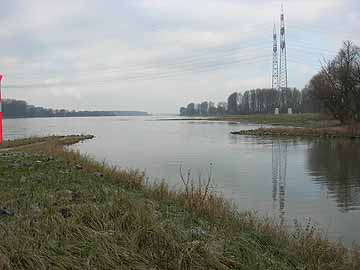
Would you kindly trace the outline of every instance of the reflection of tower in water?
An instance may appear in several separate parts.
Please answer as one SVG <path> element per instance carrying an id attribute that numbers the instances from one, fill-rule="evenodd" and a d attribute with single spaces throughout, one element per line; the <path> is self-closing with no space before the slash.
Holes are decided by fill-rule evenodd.
<path id="1" fill-rule="evenodd" d="M 278 207 L 279 211 L 279 216 L 282 225 L 284 223 L 285 209 L 286 184 L 287 172 L 287 142 L 280 142 L 280 140 L 274 140 L 272 143 L 272 181 L 273 187 L 272 191 L 273 207 L 274 209 Z"/>

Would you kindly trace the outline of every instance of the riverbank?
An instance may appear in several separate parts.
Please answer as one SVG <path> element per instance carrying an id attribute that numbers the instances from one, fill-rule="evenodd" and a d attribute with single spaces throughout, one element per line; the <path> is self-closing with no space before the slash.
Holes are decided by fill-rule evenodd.
<path id="1" fill-rule="evenodd" d="M 33 143 L 27 147 L 0 152 L 0 257 L 0 269 L 200 269 L 360 269 L 360 249 L 349 251 L 340 244 L 325 240 L 318 231 L 309 224 L 302 227 L 298 224 L 293 232 L 289 232 L 280 226 L 249 213 L 240 213 L 228 202 L 216 196 L 208 189 L 207 181 L 198 186 L 185 175 L 183 180 L 187 189 L 183 192 L 170 191 L 165 183 L 149 184 L 141 172 L 118 170 L 69 150 L 61 145 L 82 141 L 85 137 L 62 139 L 46 140 L 46 143 Z"/>
<path id="2" fill-rule="evenodd" d="M 272 126 L 277 126 L 279 127 L 267 128 L 261 128 L 249 130 L 234 131 L 230 134 L 237 135 L 266 136 L 291 137 L 302 137 L 325 138 L 341 138 L 360 139 L 360 125 L 340 125 L 339 121 L 335 120 L 328 116 L 323 114 L 311 114 L 307 113 L 305 114 L 295 114 L 287 115 L 289 114 L 269 115 L 228 115 L 216 118 L 211 117 L 205 118 L 189 118 L 178 119 L 176 120 L 212 121 L 243 122 Z M 171 121 L 176 119 L 167 119 Z"/>
<path id="3" fill-rule="evenodd" d="M 242 135 L 255 136 L 268 137 L 266 136 L 275 137 L 298 137 L 321 138 L 329 138 L 327 139 L 337 138 L 360 139 L 360 128 L 349 127 L 345 127 L 323 128 L 261 128 L 250 130 L 243 130 L 230 133 L 236 135 Z"/>
<path id="4" fill-rule="evenodd" d="M 67 136 L 55 136 L 37 137 L 33 137 L 4 141 L 0 146 L 0 150 L 3 149 L 11 149 L 31 146 L 39 144 L 46 144 L 44 143 L 52 144 L 69 145 L 94 138 L 94 136 L 90 135 L 71 135 Z"/>
<path id="5" fill-rule="evenodd" d="M 339 126 L 341 122 L 335 120 L 328 116 L 323 114 L 317 114 L 306 113 L 302 114 L 290 114 L 292 115 L 284 114 L 275 115 L 273 114 L 264 114 L 242 115 L 228 115 L 216 117 L 192 117 L 172 119 L 160 119 L 163 120 L 167 120 L 172 121 L 176 120 L 181 121 L 187 120 L 202 121 L 218 121 L 239 122 L 252 123 L 257 124 L 277 126 L 305 127 L 310 128 L 321 128 Z"/>

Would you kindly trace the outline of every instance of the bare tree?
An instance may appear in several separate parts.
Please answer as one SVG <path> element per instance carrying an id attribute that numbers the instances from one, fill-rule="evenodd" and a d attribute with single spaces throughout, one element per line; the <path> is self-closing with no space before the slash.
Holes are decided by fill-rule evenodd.
<path id="1" fill-rule="evenodd" d="M 317 98 L 322 101 L 324 105 L 332 115 L 343 123 L 353 120 L 360 121 L 360 84 L 359 80 L 360 60 L 360 49 L 351 42 L 350 41 L 346 41 L 336 57 L 332 60 L 323 65 L 322 70 L 316 75 L 312 79 L 310 84 L 313 91 L 313 95 Z"/>

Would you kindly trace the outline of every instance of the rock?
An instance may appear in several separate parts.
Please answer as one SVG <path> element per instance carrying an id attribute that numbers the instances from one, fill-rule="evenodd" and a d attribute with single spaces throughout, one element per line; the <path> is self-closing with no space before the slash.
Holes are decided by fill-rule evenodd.
<path id="1" fill-rule="evenodd" d="M 77 202 L 79 202 L 81 197 L 81 193 L 78 191 L 76 192 L 72 192 L 71 197 L 72 195 L 72 201 Z"/>
<path id="2" fill-rule="evenodd" d="M 94 175 L 94 176 L 99 177 L 103 177 L 104 176 L 103 173 L 99 172 L 95 172 Z"/>
<path id="3" fill-rule="evenodd" d="M 78 164 L 74 166 L 76 167 L 75 168 L 79 170 L 82 170 L 84 168 L 80 165 Z"/>
<path id="4" fill-rule="evenodd" d="M 194 227 L 196 228 L 192 228 L 190 231 L 190 233 L 191 233 L 193 237 L 200 237 L 207 236 L 207 232 L 203 230 L 203 229 L 199 227 Z"/>
<path id="5" fill-rule="evenodd" d="M 65 218 L 71 217 L 72 215 L 71 210 L 68 208 L 61 208 L 59 211 L 61 215 Z"/>
<path id="6" fill-rule="evenodd" d="M 1 254 L 0 255 L 0 270 L 8 270 L 12 269 L 10 267 L 10 263 L 8 258 Z"/>
<path id="7" fill-rule="evenodd" d="M 40 215 L 41 214 L 41 210 L 39 206 L 37 204 L 33 204 L 31 207 L 32 212 L 36 215 Z"/>
<path id="8" fill-rule="evenodd" d="M 14 216 L 14 213 L 6 209 L 1 209 L 0 207 L 0 217 L 3 217 Z"/>
<path id="9" fill-rule="evenodd" d="M 68 201 L 72 201 L 73 193 L 73 191 L 71 190 L 58 190 L 56 193 L 56 197 L 62 201 L 64 200 Z M 57 203 L 57 202 L 58 201 L 54 202 Z"/>
<path id="10" fill-rule="evenodd" d="M 225 241 L 223 240 L 218 240 L 216 241 L 211 241 L 208 245 L 208 249 L 210 252 L 216 256 L 220 256 L 224 253 L 225 247 Z"/>
<path id="11" fill-rule="evenodd" d="M 27 178 L 24 176 L 23 175 L 20 179 L 20 183 L 22 183 L 22 184 L 26 182 Z"/>
<path id="12" fill-rule="evenodd" d="M 73 191 L 66 189 L 67 190 L 63 190 L 61 191 L 64 196 L 68 196 L 72 195 Z"/>
<path id="13" fill-rule="evenodd" d="M 233 261 L 229 259 L 224 258 L 224 259 L 221 260 L 221 263 L 227 267 L 231 269 L 232 269 L 236 267 L 236 263 Z"/>

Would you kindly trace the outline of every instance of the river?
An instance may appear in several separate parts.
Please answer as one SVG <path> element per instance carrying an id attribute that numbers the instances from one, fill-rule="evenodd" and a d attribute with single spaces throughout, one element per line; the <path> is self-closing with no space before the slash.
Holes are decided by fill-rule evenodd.
<path id="1" fill-rule="evenodd" d="M 231 135 L 230 131 L 260 127 L 254 124 L 202 121 L 158 121 L 162 117 L 151 116 L 145 117 L 54 118 L 32 119 L 5 119 L 4 124 L 4 138 L 11 139 L 37 135 L 93 134 L 97 138 L 80 144 L 75 147 L 99 160 L 127 169 L 139 169 L 145 171 L 149 181 L 160 181 L 164 179 L 173 188 L 181 187 L 179 168 L 191 169 L 194 177 L 207 177 L 211 166 L 213 178 L 213 190 L 231 200 L 241 209 L 255 211 L 260 215 L 273 218 L 291 227 L 295 219 L 304 224 L 310 219 L 314 225 L 328 235 L 329 239 L 339 239 L 349 246 L 355 241 L 360 241 L 360 142 L 348 140 L 331 140 L 319 139 L 315 140 L 259 138 L 248 136 Z"/>

